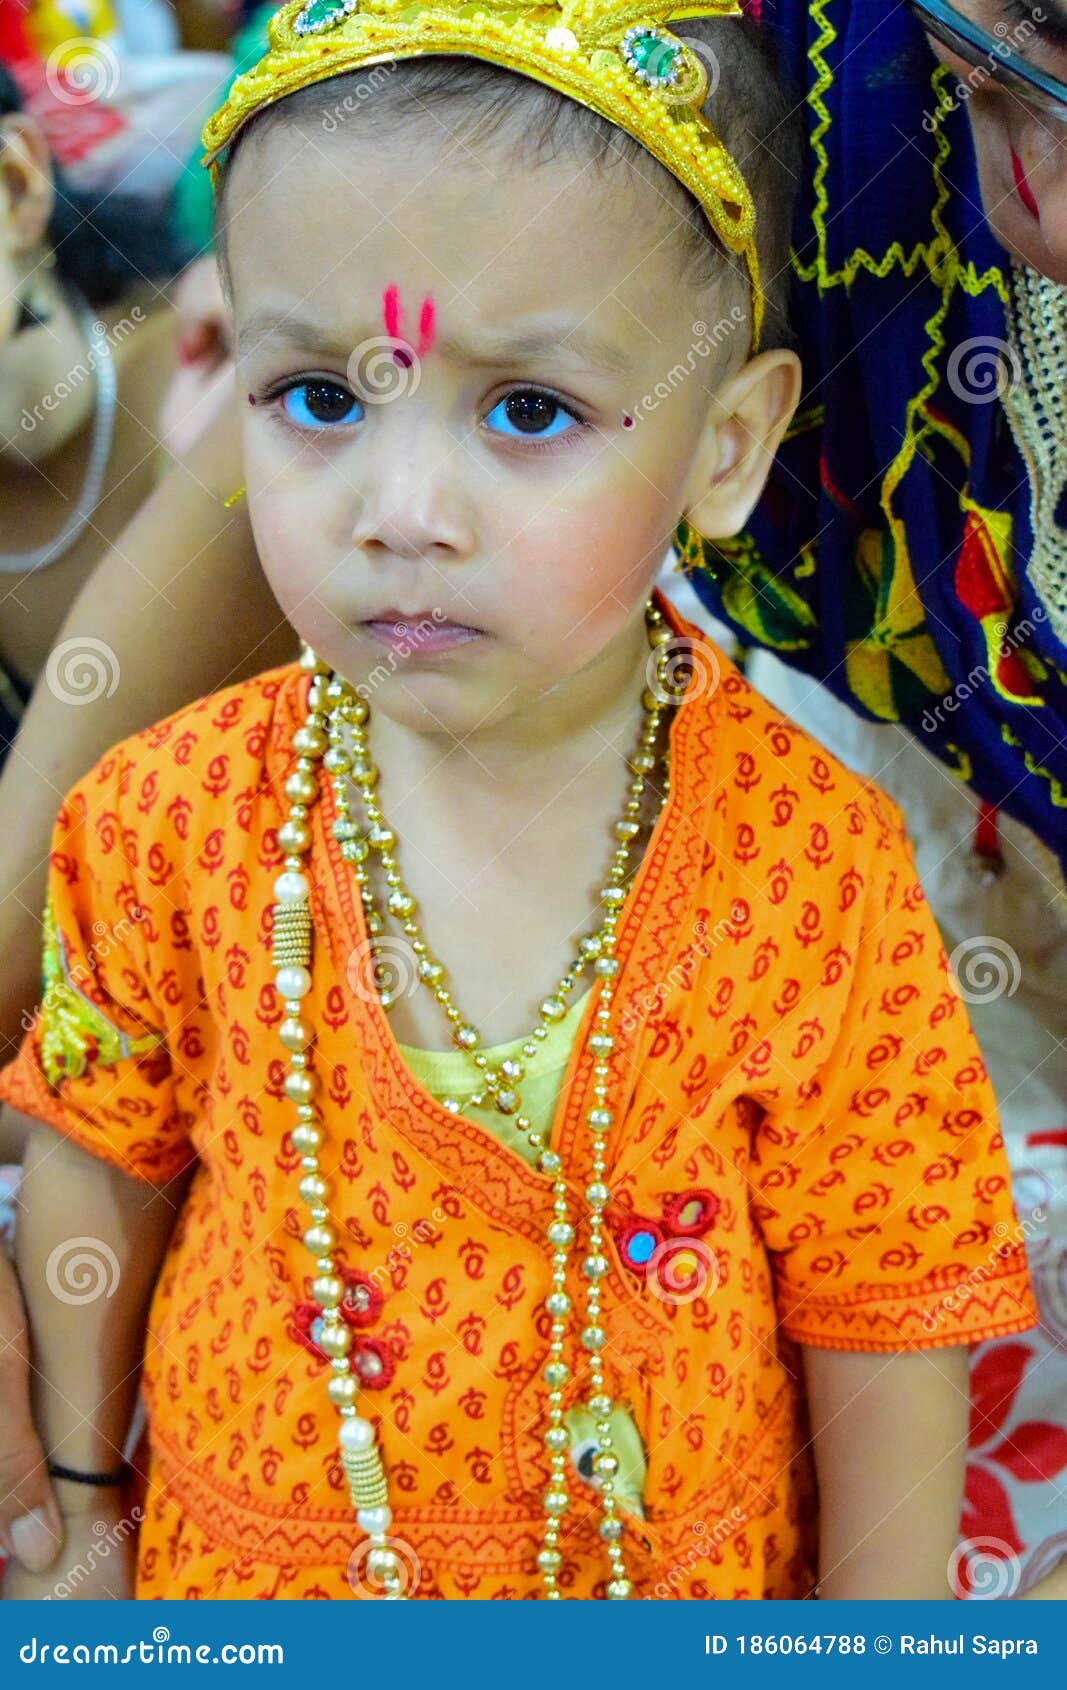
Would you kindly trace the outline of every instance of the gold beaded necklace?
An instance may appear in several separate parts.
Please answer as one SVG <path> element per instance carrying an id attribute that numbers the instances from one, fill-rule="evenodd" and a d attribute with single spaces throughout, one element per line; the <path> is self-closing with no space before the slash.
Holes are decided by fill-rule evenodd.
<path id="1" fill-rule="evenodd" d="M 378 851 L 389 889 L 388 908 L 403 925 L 418 963 L 418 979 L 433 993 L 453 1028 L 453 1043 L 470 1057 L 500 1113 L 513 1116 L 537 1153 L 537 1166 L 553 1180 L 554 1216 L 547 1229 L 553 1284 L 545 1306 L 552 1319 L 549 1355 L 543 1374 L 548 1390 L 548 1424 L 543 1437 L 552 1473 L 543 1501 L 547 1523 L 538 1565 L 547 1598 L 559 1599 L 560 1525 L 570 1503 L 565 1469 L 570 1439 L 564 1423 L 563 1396 L 572 1371 L 563 1354 L 572 1302 L 566 1288 L 570 1247 L 576 1238 L 559 1157 L 521 1112 L 518 1064 L 491 1071 L 476 1028 L 461 1015 L 445 982 L 444 970 L 426 943 L 393 853 L 396 841 L 376 797 L 377 776 L 366 740 L 367 704 L 306 648 L 300 666 L 311 675 L 305 723 L 292 735 L 297 764 L 284 785 L 290 814 L 277 833 L 285 864 L 274 884 L 273 964 L 285 1014 L 279 1032 L 290 1059 L 283 1088 L 298 1112 L 292 1140 L 301 1157 L 300 1197 L 309 1207 L 310 1224 L 302 1238 L 316 1265 L 310 1292 L 323 1311 L 315 1342 L 331 1363 L 327 1393 L 340 1414 L 340 1457 L 358 1524 L 368 1537 L 367 1572 L 387 1599 L 404 1597 L 402 1559 L 387 1537 L 393 1514 L 374 1423 L 357 1414 L 359 1378 L 350 1361 L 352 1335 L 340 1312 L 345 1286 L 334 1255 L 337 1240 L 329 1212 L 330 1187 L 319 1162 L 323 1139 L 308 1051 L 314 1035 L 301 1010 L 311 986 L 311 914 L 303 860 L 312 842 L 306 814 L 318 791 L 315 767 L 320 758 L 331 776 L 338 814 L 333 826 L 342 857 L 353 864 L 372 941 L 383 929 L 366 866 L 370 850 Z M 605 1138 L 615 1119 L 608 1106 L 611 1006 L 619 964 L 614 953 L 619 915 L 626 898 L 627 861 L 649 775 L 656 766 L 654 748 L 664 704 L 680 699 L 685 685 L 669 674 L 667 649 L 675 637 L 651 599 L 645 604 L 648 639 L 656 660 L 656 682 L 642 693 L 644 719 L 624 816 L 614 825 L 618 842 L 601 899 L 606 915 L 598 930 L 580 942 L 576 961 L 541 1005 L 538 1025 L 524 1045 L 524 1054 L 536 1053 L 552 1022 L 563 1018 L 565 998 L 582 970 L 591 963 L 600 986 L 588 1045 L 593 1058 L 593 1106 L 586 1116 L 592 1139 L 592 1178 L 586 1188 L 590 1244 L 580 1267 L 587 1281 L 586 1322 L 578 1340 L 587 1355 L 590 1389 L 585 1405 L 594 1420 L 598 1449 L 594 1462 L 602 1517 L 598 1528 L 609 1562 L 608 1599 L 626 1599 L 632 1593 L 620 1542 L 624 1528 L 618 1516 L 610 1417 L 613 1409 L 600 1354 L 608 1338 L 601 1323 L 600 1282 L 610 1269 L 603 1248 L 603 1212 L 612 1196 L 605 1182 Z M 349 775 L 358 786 L 369 823 L 364 835 L 352 819 L 346 798 Z M 346 724 L 352 731 L 354 757 L 343 748 Z"/>

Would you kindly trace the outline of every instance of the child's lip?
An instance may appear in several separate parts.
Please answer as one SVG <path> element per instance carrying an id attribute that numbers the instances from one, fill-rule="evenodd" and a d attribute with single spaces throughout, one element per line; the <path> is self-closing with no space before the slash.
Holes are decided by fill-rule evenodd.
<path id="1" fill-rule="evenodd" d="M 364 620 L 364 624 L 400 626 L 407 629 L 443 627 L 468 628 L 472 626 L 455 619 L 444 616 L 440 606 L 410 613 L 390 607 L 377 612 Z"/>
<path id="2" fill-rule="evenodd" d="M 402 649 L 408 654 L 426 655 L 435 651 L 442 651 L 474 641 L 482 636 L 482 631 L 463 624 L 425 619 L 421 624 L 393 618 L 386 619 L 376 618 L 362 622 L 362 628 L 380 643 Z"/>
<path id="3" fill-rule="evenodd" d="M 1015 151 L 1011 148 L 1011 159 L 1013 175 L 1016 189 L 1020 199 L 1026 209 L 1035 219 L 1039 217 L 1039 208 L 1021 160 Z"/>

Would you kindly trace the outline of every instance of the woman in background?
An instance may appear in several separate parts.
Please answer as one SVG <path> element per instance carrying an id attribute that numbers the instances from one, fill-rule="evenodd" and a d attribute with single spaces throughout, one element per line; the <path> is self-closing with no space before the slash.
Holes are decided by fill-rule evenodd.
<path id="1" fill-rule="evenodd" d="M 972 1357 L 972 1432 L 963 1533 L 974 1546 L 963 1585 L 977 1594 L 1011 1596 L 1051 1583 L 1067 1594 L 1067 761 L 1067 166 L 1067 7 L 1062 0 L 912 0 L 762 0 L 761 20 L 774 34 L 804 101 L 808 150 L 794 240 L 794 322 L 806 395 L 749 532 L 717 549 L 690 531 L 678 534 L 679 559 L 701 601 L 755 651 L 747 671 L 757 686 L 847 763 L 885 787 L 904 808 L 920 872 L 997 1094 L 1041 1324 L 1015 1341 L 980 1345 Z"/>

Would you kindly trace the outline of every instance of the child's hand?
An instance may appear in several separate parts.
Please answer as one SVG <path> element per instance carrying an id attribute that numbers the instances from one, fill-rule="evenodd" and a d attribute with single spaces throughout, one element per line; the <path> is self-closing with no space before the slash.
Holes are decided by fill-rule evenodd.
<path id="1" fill-rule="evenodd" d="M 0 1595 L 4 1600 L 133 1599 L 136 1558 L 136 1521 L 123 1507 L 116 1491 L 110 1490 L 71 1502 L 69 1511 L 63 1511 L 64 1545 L 51 1568 L 43 1573 L 30 1573 L 17 1564 L 9 1561 L 4 1570 Z M 68 1491 L 75 1488 L 59 1480 L 56 1487 Z"/>

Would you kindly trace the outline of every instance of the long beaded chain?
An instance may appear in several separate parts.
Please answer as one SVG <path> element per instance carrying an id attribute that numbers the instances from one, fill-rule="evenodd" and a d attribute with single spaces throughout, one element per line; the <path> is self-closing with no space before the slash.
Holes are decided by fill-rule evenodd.
<path id="1" fill-rule="evenodd" d="M 446 1010 L 457 1048 L 468 1051 L 497 1103 L 520 1076 L 500 1069 L 491 1087 L 477 1032 L 460 1014 L 443 982 L 444 971 L 427 947 L 392 853 L 396 835 L 386 826 L 374 792 L 378 780 L 366 743 L 367 704 L 307 649 L 300 664 L 311 676 L 306 721 L 292 736 L 297 766 L 284 784 L 291 810 L 277 834 L 285 865 L 275 884 L 273 963 L 285 1013 L 279 1032 L 290 1061 L 283 1088 L 298 1110 L 292 1141 L 301 1158 L 300 1196 L 308 1204 L 310 1224 L 302 1238 L 316 1265 L 310 1292 L 323 1311 L 316 1342 L 331 1362 L 328 1396 L 340 1413 L 340 1457 L 358 1524 L 368 1536 L 367 1574 L 381 1582 L 386 1599 L 404 1596 L 401 1558 L 387 1536 L 393 1518 L 375 1425 L 357 1414 L 359 1376 L 351 1362 L 352 1335 L 340 1312 L 345 1287 L 334 1256 L 337 1241 L 329 1211 L 331 1188 L 321 1169 L 322 1135 L 308 1053 L 314 1035 L 301 1010 L 311 987 L 311 922 L 308 881 L 301 869 L 312 839 L 306 815 L 319 790 L 314 767 L 321 758 L 331 774 L 339 812 L 333 828 L 343 857 L 353 863 L 364 897 L 369 932 L 382 930 L 365 866 L 370 849 L 380 852 L 390 889 L 389 909 L 403 921 L 420 964 L 420 976 Z M 600 1282 L 610 1269 L 603 1247 L 602 1215 L 612 1196 L 605 1182 L 605 1139 L 615 1119 L 608 1105 L 611 1006 L 619 964 L 614 952 L 629 851 L 648 777 L 657 763 L 653 750 L 664 703 L 685 691 L 668 677 L 668 648 L 675 637 L 651 600 L 646 607 L 649 643 L 658 656 L 656 686 L 641 695 L 645 716 L 624 817 L 616 826 L 617 846 L 601 899 L 607 913 L 599 930 L 578 948 L 582 967 L 592 960 L 600 993 L 588 1046 L 593 1056 L 593 1106 L 586 1116 L 592 1139 L 592 1177 L 584 1193 L 589 1209 L 589 1246 L 581 1266 L 588 1283 L 585 1325 L 579 1339 L 587 1354 L 591 1390 L 585 1404 L 595 1423 L 598 1451 L 594 1461 L 602 1518 L 598 1529 L 610 1563 L 608 1599 L 628 1599 L 632 1590 L 623 1558 L 615 1485 L 619 1464 L 612 1446 L 612 1399 L 606 1391 L 601 1352 L 608 1338 L 601 1322 Z M 569 1436 L 564 1423 L 563 1393 L 572 1373 L 563 1351 L 572 1301 L 566 1290 L 570 1249 L 575 1237 L 560 1159 L 529 1126 L 541 1171 L 552 1178 L 554 1206 L 546 1237 L 552 1249 L 552 1288 L 545 1305 L 552 1318 L 550 1353 L 543 1373 L 548 1390 L 548 1424 L 544 1437 L 552 1474 L 543 1501 L 546 1517 L 544 1544 L 537 1558 L 547 1598 L 559 1599 L 560 1524 L 570 1505 L 566 1468 Z M 349 773 L 359 786 L 371 825 L 364 838 L 344 808 Z M 565 975 L 556 994 L 542 1003 L 539 1027 L 546 1029 L 577 968 Z M 343 727 L 347 723 L 354 730 L 355 760 L 343 751 Z M 521 1102 L 515 1093 L 514 1111 L 522 1125 Z"/>

